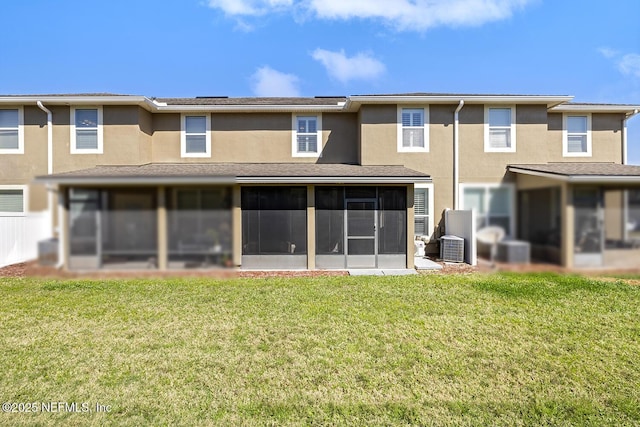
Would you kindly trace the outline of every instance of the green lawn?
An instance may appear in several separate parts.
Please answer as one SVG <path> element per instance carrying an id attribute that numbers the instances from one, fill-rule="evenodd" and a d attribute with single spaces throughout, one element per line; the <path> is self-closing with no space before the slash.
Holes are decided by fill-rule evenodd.
<path id="1" fill-rule="evenodd" d="M 602 281 L 574 276 L 504 274 L 500 275 L 425 275 L 405 277 L 329 277 L 319 278 L 207 280 L 203 279 L 95 280 L 0 279 L 0 401 L 5 402 L 70 402 L 110 405 L 109 413 L 0 413 L 0 425 L 240 425 L 595 425 L 640 425 L 640 288 L 620 281 Z"/>

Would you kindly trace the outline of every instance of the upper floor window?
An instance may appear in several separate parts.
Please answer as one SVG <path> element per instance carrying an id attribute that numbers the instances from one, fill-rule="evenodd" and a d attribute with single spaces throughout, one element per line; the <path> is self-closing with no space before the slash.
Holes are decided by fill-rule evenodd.
<path id="1" fill-rule="evenodd" d="M 24 149 L 23 120 L 22 108 L 15 108 L 13 109 L 0 109 L 0 154 L 24 154 Z"/>
<path id="2" fill-rule="evenodd" d="M 485 152 L 516 152 L 515 107 L 510 106 L 504 107 L 485 107 L 485 127 L 484 148 Z"/>
<path id="3" fill-rule="evenodd" d="M 429 152 L 428 117 L 428 108 L 404 108 L 398 107 L 398 152 Z"/>
<path id="4" fill-rule="evenodd" d="M 103 154 L 102 122 L 102 108 L 97 108 L 76 107 L 71 109 L 71 154 Z"/>
<path id="5" fill-rule="evenodd" d="M 563 156 L 567 157 L 592 156 L 591 128 L 591 119 L 590 115 L 564 115 L 563 140 Z"/>
<path id="6" fill-rule="evenodd" d="M 26 209 L 26 186 L 0 186 L 0 216 L 24 216 Z"/>
<path id="7" fill-rule="evenodd" d="M 210 115 L 182 115 L 182 121 L 181 144 L 181 157 L 211 157 Z"/>
<path id="8" fill-rule="evenodd" d="M 307 116 L 294 116 L 293 121 L 294 128 L 292 146 L 292 155 L 295 157 L 317 157 L 320 155 L 322 139 L 321 126 L 321 115 Z"/>

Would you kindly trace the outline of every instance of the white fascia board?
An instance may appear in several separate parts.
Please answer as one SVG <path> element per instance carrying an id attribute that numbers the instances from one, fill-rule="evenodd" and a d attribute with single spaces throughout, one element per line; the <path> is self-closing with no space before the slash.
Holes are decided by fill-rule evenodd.
<path id="1" fill-rule="evenodd" d="M 640 176 L 618 175 L 563 175 L 545 172 L 535 171 L 512 167 L 508 167 L 508 171 L 516 173 L 542 177 L 564 182 L 575 183 L 605 184 L 606 183 L 640 183 Z"/>
<path id="2" fill-rule="evenodd" d="M 79 185 L 83 186 L 100 185 L 137 185 L 206 184 L 261 184 L 265 183 L 278 184 L 324 184 L 328 183 L 337 184 L 343 183 L 364 184 L 397 184 L 432 183 L 431 177 L 301 177 L 297 176 L 285 177 L 252 177 L 248 176 L 236 177 L 231 176 L 213 177 L 95 177 L 44 177 L 37 177 L 34 181 L 40 183 L 53 183 L 61 185 Z"/>
<path id="3" fill-rule="evenodd" d="M 173 177 L 169 176 L 165 177 L 95 177 L 91 178 L 85 177 L 75 177 L 71 178 L 67 177 L 50 177 L 45 176 L 37 177 L 33 182 L 40 183 L 54 183 L 60 185 L 73 185 L 80 186 L 103 185 L 119 185 L 126 186 L 153 185 L 170 185 L 175 184 L 179 185 L 190 184 L 234 184 L 237 182 L 235 177 L 229 177 L 225 176 L 219 177 Z"/>
<path id="4" fill-rule="evenodd" d="M 562 105 L 554 107 L 549 110 L 550 112 L 569 113 L 586 113 L 590 112 L 597 113 L 621 113 L 625 114 L 629 117 L 635 115 L 640 108 L 640 106 L 628 105 L 599 105 L 595 104 L 585 105 L 576 105 L 571 104 L 567 105 Z"/>
<path id="5" fill-rule="evenodd" d="M 39 96 L 0 96 L 0 105 L 4 105 L 23 104 L 21 105 L 35 104 L 39 101 L 46 105 L 136 105 L 144 108 L 149 111 L 154 111 L 156 108 L 156 104 L 148 98 L 143 96 L 130 96 L 126 95 L 106 96 L 53 96 L 49 95 Z"/>
<path id="6" fill-rule="evenodd" d="M 383 95 L 375 96 L 365 96 L 352 96 L 348 99 L 353 103 L 364 104 L 401 104 L 424 103 L 430 104 L 437 103 L 458 103 L 462 100 L 467 104 L 503 104 L 508 103 L 512 104 L 519 103 L 536 103 L 545 104 L 551 107 L 573 100 L 573 96 L 539 96 L 533 95 L 529 96 L 519 95 L 430 95 L 421 96 L 419 95 L 413 96 L 409 95 L 387 96 Z"/>
<path id="7" fill-rule="evenodd" d="M 292 176 L 290 177 L 238 177 L 236 182 L 246 184 L 250 183 L 254 184 L 263 183 L 286 184 L 298 184 L 302 183 L 309 184 L 375 184 L 401 184 L 424 183 L 432 183 L 431 177 L 356 177 L 352 176 L 346 177 L 306 177 Z"/>
<path id="8" fill-rule="evenodd" d="M 204 113 L 209 112 L 285 112 L 289 113 L 294 112 L 321 112 L 344 111 L 344 105 L 326 105 L 322 106 L 316 105 L 164 105 L 157 103 L 153 108 L 158 112 L 200 112 Z"/>
<path id="9" fill-rule="evenodd" d="M 45 103 L 56 105 L 61 104 L 138 104 L 151 100 L 143 96 L 116 95 L 114 96 L 75 96 L 71 95 L 67 96 L 53 96 L 49 95 L 39 96 L 30 96 L 0 96 L 0 104 L 30 103 L 34 103 L 38 101 Z"/>

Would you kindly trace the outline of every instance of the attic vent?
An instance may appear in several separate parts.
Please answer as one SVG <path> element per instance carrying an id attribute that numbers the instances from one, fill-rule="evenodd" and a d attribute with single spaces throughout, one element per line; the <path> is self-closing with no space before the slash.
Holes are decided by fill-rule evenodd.
<path id="1" fill-rule="evenodd" d="M 226 96 L 197 96 L 194 98 L 199 99 L 227 99 L 230 97 Z"/>

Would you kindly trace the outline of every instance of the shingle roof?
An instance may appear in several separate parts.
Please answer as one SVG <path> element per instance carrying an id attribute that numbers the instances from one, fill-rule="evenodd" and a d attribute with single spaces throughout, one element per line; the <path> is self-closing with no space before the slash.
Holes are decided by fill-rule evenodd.
<path id="1" fill-rule="evenodd" d="M 183 180 L 193 179 L 199 182 L 209 179 L 213 181 L 246 182 L 265 180 L 271 182 L 289 182 L 297 180 L 304 182 L 317 182 L 363 181 L 373 180 L 410 182 L 417 181 L 430 181 L 429 175 L 401 166 L 365 166 L 346 164 L 273 163 L 148 163 L 150 164 L 121 166 L 97 166 L 93 168 L 67 172 L 38 177 L 38 181 L 63 182 L 99 182 L 111 179 L 124 180 L 134 184 L 139 180 L 162 180 L 170 182 L 172 179 Z"/>
<path id="2" fill-rule="evenodd" d="M 317 105 L 321 106 L 328 105 L 336 105 L 341 102 L 345 102 L 347 97 L 253 97 L 241 97 L 237 98 L 221 97 L 197 97 L 195 98 L 155 98 L 155 101 L 172 105 Z"/>
<path id="3" fill-rule="evenodd" d="M 352 95 L 352 96 L 373 97 L 379 97 L 383 96 L 396 97 L 408 96 L 425 97 L 451 96 L 454 97 L 546 97 L 567 96 L 569 95 L 552 95 L 530 94 L 499 94 L 495 93 L 491 94 L 487 93 L 448 93 L 426 92 L 411 92 L 407 93 L 393 93 L 371 94 Z"/>
<path id="4" fill-rule="evenodd" d="M 640 166 L 634 165 L 626 165 L 611 163 L 568 163 L 526 164 L 514 164 L 508 165 L 509 170 L 518 169 L 526 171 L 556 175 L 568 177 L 574 177 L 578 176 L 589 177 L 601 176 L 612 177 L 640 177 Z"/>

